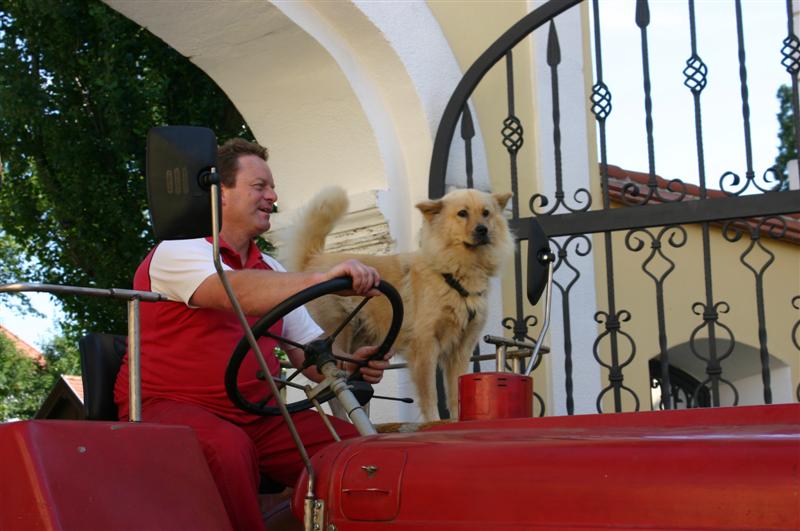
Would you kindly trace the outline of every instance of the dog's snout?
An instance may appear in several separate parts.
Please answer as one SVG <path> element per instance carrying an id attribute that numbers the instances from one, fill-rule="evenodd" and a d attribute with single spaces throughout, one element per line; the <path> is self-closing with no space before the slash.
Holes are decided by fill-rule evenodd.
<path id="1" fill-rule="evenodd" d="M 473 246 L 481 246 L 489 243 L 490 238 L 489 233 L 487 226 L 482 224 L 475 225 L 473 232 Z"/>

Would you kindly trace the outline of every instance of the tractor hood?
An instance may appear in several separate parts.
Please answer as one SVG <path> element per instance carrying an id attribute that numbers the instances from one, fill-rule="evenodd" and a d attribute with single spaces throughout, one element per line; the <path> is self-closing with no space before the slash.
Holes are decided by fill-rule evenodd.
<path id="1" fill-rule="evenodd" d="M 663 529 L 797 529 L 800 525 L 799 473 L 800 467 L 800 404 L 781 406 L 749 407 L 451 423 L 412 433 L 387 433 L 340 442 L 313 456 L 317 477 L 315 495 L 324 502 L 324 529 L 373 530 L 384 526 L 394 529 L 529 529 L 533 527 L 552 529 L 656 528 Z M 304 475 L 297 486 L 292 508 L 301 517 L 307 479 Z"/>

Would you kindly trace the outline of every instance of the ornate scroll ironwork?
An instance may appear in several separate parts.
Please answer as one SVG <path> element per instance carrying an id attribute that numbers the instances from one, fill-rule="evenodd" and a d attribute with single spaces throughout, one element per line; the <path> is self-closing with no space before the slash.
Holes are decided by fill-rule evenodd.
<path id="1" fill-rule="evenodd" d="M 561 142 L 559 90 L 558 85 L 558 67 L 561 61 L 560 47 L 555 24 L 552 20 L 549 27 L 547 53 L 547 62 L 550 68 L 551 78 L 552 112 L 556 188 L 555 195 L 556 201 L 548 211 L 537 211 L 536 202 L 543 210 L 550 202 L 545 195 L 537 193 L 532 196 L 529 202 L 530 211 L 536 215 L 548 215 L 552 214 L 562 207 L 571 212 L 587 211 L 591 205 L 591 195 L 588 190 L 581 188 L 574 192 L 573 198 L 579 206 L 583 201 L 583 206 L 571 207 L 565 201 L 565 193 L 563 187 Z"/>
<path id="2" fill-rule="evenodd" d="M 742 9 L 741 8 L 741 0 L 735 0 L 738 53 L 741 93 L 743 126 L 746 161 L 746 168 L 744 182 L 739 175 L 731 171 L 725 172 L 720 178 L 720 189 L 729 195 L 740 195 L 752 187 L 761 192 L 767 192 L 774 187 L 762 187 L 756 181 L 753 164 L 750 122 L 749 92 L 747 81 L 747 70 L 746 66 Z M 779 174 L 774 167 L 765 170 L 762 179 L 768 185 L 772 183 L 779 183 L 785 180 L 786 176 Z M 729 190 L 725 182 L 730 179 L 730 185 L 735 187 L 743 183 L 739 190 Z"/>
<path id="3" fill-rule="evenodd" d="M 707 67 L 701 58 L 693 51 L 692 55 L 686 62 L 686 66 L 683 71 L 685 78 L 684 85 L 694 93 L 700 93 L 707 86 L 707 75 L 708 71 Z"/>
<path id="4" fill-rule="evenodd" d="M 710 233 L 710 225 L 708 221 L 701 223 L 702 235 L 703 265 L 705 292 L 705 303 L 696 302 L 692 309 L 696 315 L 703 315 L 703 323 L 697 326 L 691 334 L 690 347 L 693 354 L 700 359 L 706 361 L 706 371 L 709 377 L 706 381 L 698 385 L 693 394 L 693 401 L 696 402 L 701 390 L 706 390 L 705 382 L 711 382 L 712 403 L 716 406 L 720 405 L 719 388 L 719 380 L 722 370 L 717 350 L 717 326 L 724 326 L 718 323 L 719 314 L 717 308 L 728 308 L 727 302 L 714 302 L 712 275 L 712 267 Z M 698 164 L 698 172 L 700 183 L 700 200 L 704 201 L 708 199 L 706 179 L 701 114 L 701 94 L 706 85 L 705 78 L 707 70 L 701 59 L 696 64 L 703 77 L 691 77 L 699 81 L 689 81 L 689 76 L 684 83 L 692 92 L 694 103 L 696 140 Z M 693 62 L 693 58 L 699 58 L 697 46 L 694 0 L 689 0 L 691 56 L 688 62 Z M 709 340 L 708 354 L 705 358 L 698 352 L 698 345 L 695 338 L 702 329 L 707 329 Z M 701 313 L 698 308 L 704 308 Z"/>
<path id="5" fill-rule="evenodd" d="M 712 405 L 716 407 L 720 406 L 720 394 L 719 387 L 720 383 L 727 385 L 734 392 L 734 401 L 732 405 L 738 405 L 739 396 L 736 387 L 729 381 L 722 377 L 722 362 L 732 354 L 736 341 L 732 330 L 726 325 L 719 321 L 719 313 L 729 313 L 730 308 L 727 302 L 721 301 L 712 306 L 707 305 L 701 302 L 696 302 L 692 307 L 692 311 L 697 315 L 702 315 L 704 322 L 696 327 L 691 333 L 689 343 L 691 351 L 696 357 L 706 363 L 706 372 L 708 377 L 702 381 L 693 395 L 693 399 L 696 400 L 701 388 L 710 384 L 712 397 Z M 698 334 L 706 328 L 708 335 L 708 351 L 707 356 L 702 355 L 699 350 Z M 717 333 L 718 329 L 728 334 L 728 344 L 721 354 L 718 351 L 718 344 Z"/>
<path id="6" fill-rule="evenodd" d="M 800 72 L 800 41 L 794 32 L 794 18 L 792 0 L 786 0 L 787 37 L 782 42 L 783 45 L 781 51 L 782 57 L 781 64 L 786 68 L 787 72 L 790 76 L 792 91 L 792 104 L 795 134 L 795 154 L 800 153 L 800 136 L 796 133 L 800 131 L 800 106 L 798 94 L 798 75 Z"/>
<path id="7" fill-rule="evenodd" d="M 474 188 L 474 183 L 473 175 L 474 171 L 472 149 L 472 141 L 475 135 L 475 131 L 468 103 L 465 103 L 461 115 L 461 122 L 460 135 L 464 143 L 465 164 L 466 182 L 467 188 Z M 479 361 L 480 349 L 476 343 L 473 353 L 473 364 L 472 369 L 474 373 L 481 372 L 480 359 Z"/>
<path id="8" fill-rule="evenodd" d="M 512 221 L 517 221 L 519 217 L 519 207 L 518 200 L 519 194 L 517 160 L 517 153 L 523 142 L 523 128 L 515 113 L 513 58 L 510 49 L 506 54 L 508 117 L 503 121 L 504 127 L 501 132 L 503 136 L 503 144 L 506 148 L 509 155 L 511 188 L 513 196 L 512 207 Z M 514 338 L 521 341 L 527 336 L 527 319 L 523 317 L 522 289 L 517 289 L 515 295 L 515 317 Z M 515 251 L 514 262 L 515 282 L 518 287 L 522 287 L 522 271 L 520 245 L 520 241 L 515 239 Z"/>
<path id="9" fill-rule="evenodd" d="M 593 345 L 593 355 L 600 365 L 608 370 L 609 374 L 608 378 L 609 384 L 601 390 L 596 401 L 596 408 L 599 413 L 603 413 L 602 403 L 603 399 L 608 392 L 613 391 L 614 407 L 617 412 L 622 410 L 622 391 L 626 391 L 635 401 L 634 409 L 638 411 L 640 407 L 639 398 L 633 390 L 623 384 L 623 369 L 634 360 L 636 353 L 636 345 L 631 335 L 621 329 L 621 323 L 630 320 L 631 314 L 626 310 L 622 310 L 613 314 L 599 310 L 595 315 L 595 321 L 605 326 L 605 330 L 598 336 Z M 607 363 L 603 360 L 600 351 L 600 344 L 605 338 L 609 338 L 611 345 L 611 362 Z M 624 360 L 620 361 L 619 355 L 620 351 L 618 343 L 620 338 L 625 339 L 630 346 L 630 352 Z"/>
<path id="10" fill-rule="evenodd" d="M 625 203 L 631 205 L 646 205 L 654 198 L 662 202 L 682 201 L 686 194 L 686 185 L 678 179 L 670 180 L 666 189 L 678 197 L 671 197 L 662 195 L 656 178 L 655 157 L 653 130 L 651 87 L 647 33 L 647 29 L 650 23 L 650 14 L 647 0 L 637 0 L 636 5 L 635 17 L 636 25 L 640 28 L 642 57 L 645 116 L 645 126 L 647 138 L 649 175 L 646 195 L 642 196 L 639 186 L 633 183 L 626 183 L 622 190 L 622 198 Z"/>
<path id="11" fill-rule="evenodd" d="M 569 260 L 568 248 L 574 243 L 574 254 L 585 258 L 591 251 L 591 241 L 586 235 L 574 235 L 567 238 L 563 245 L 553 238 L 549 241 L 556 250 L 557 261 L 554 265 L 554 286 L 560 291 L 562 303 L 562 323 L 564 338 L 564 356 L 566 404 L 568 414 L 574 414 L 573 381 L 573 366 L 572 329 L 570 315 L 570 292 L 580 277 L 580 272 Z M 563 272 L 566 268 L 574 274 L 565 282 L 555 276 L 561 268 L 562 273 L 559 277 L 563 276 Z"/>
<path id="12" fill-rule="evenodd" d="M 464 142 L 465 156 L 465 161 L 466 183 L 468 188 L 473 188 L 474 184 L 473 177 L 473 171 L 472 141 L 475 135 L 475 131 L 469 107 L 466 103 L 463 108 L 461 123 L 461 137 Z"/>
<path id="13" fill-rule="evenodd" d="M 613 248 L 611 232 L 603 233 L 606 270 L 606 283 L 608 302 L 608 312 L 600 311 L 595 314 L 595 322 L 605 323 L 605 331 L 598 336 L 593 345 L 593 355 L 600 365 L 608 369 L 609 385 L 602 390 L 597 399 L 596 406 L 598 412 L 602 412 L 602 399 L 609 390 L 614 389 L 614 410 L 618 412 L 622 411 L 622 388 L 626 389 L 634 395 L 637 411 L 639 407 L 639 401 L 635 393 L 623 385 L 624 378 L 622 369 L 629 363 L 635 353 L 636 347 L 630 335 L 620 329 L 620 323 L 627 320 L 631 315 L 626 311 L 616 312 L 616 294 L 614 284 L 614 271 Z M 604 83 L 602 75 L 602 65 L 600 15 L 598 0 L 593 0 L 595 59 L 595 69 L 597 77 L 591 98 L 598 94 L 608 95 L 608 113 L 603 106 L 592 106 L 598 126 L 600 145 L 600 168 L 602 187 L 603 210 L 610 210 L 610 202 L 605 121 L 610 111 L 610 93 Z M 618 338 L 620 334 L 629 340 L 633 349 L 628 362 L 621 365 L 619 359 Z M 611 352 L 611 363 L 607 364 L 602 360 L 598 349 L 601 340 L 609 336 Z"/>
<path id="14" fill-rule="evenodd" d="M 665 409 L 672 409 L 672 387 L 670 383 L 668 348 L 665 305 L 664 300 L 664 284 L 667 278 L 675 268 L 675 263 L 662 252 L 663 240 L 668 235 L 667 242 L 674 248 L 682 247 L 686 242 L 687 238 L 685 229 L 680 226 L 670 226 L 662 228 L 656 235 L 646 229 L 640 229 L 629 231 L 626 236 L 625 241 L 626 247 L 633 252 L 639 252 L 644 248 L 646 243 L 643 237 L 649 238 L 651 251 L 642 264 L 642 269 L 653 281 L 655 285 L 658 326 L 658 339 L 660 356 L 662 391 L 662 404 Z M 657 257 L 667 263 L 666 268 L 659 272 L 650 270 L 648 266 L 653 265 Z"/>
<path id="15" fill-rule="evenodd" d="M 769 351 L 767 339 L 767 333 L 764 292 L 764 275 L 775 259 L 775 254 L 765 247 L 761 239 L 762 229 L 766 229 L 767 234 L 774 239 L 779 239 L 785 236 L 787 227 L 784 219 L 779 217 L 764 217 L 749 223 L 744 219 L 727 221 L 723 228 L 723 236 L 730 242 L 735 242 L 740 240 L 746 231 L 750 237 L 750 243 L 740 257 L 740 261 L 754 275 L 758 328 L 759 348 L 762 373 L 764 404 L 772 404 L 772 395 L 769 366 Z M 760 266 L 756 264 L 754 255 L 756 247 L 767 257 Z"/>
<path id="16" fill-rule="evenodd" d="M 751 187 L 760 192 L 769 192 L 780 186 L 780 183 L 787 179 L 787 177 L 779 173 L 776 167 L 769 167 L 763 174 L 761 179 L 764 184 L 762 186 L 756 179 L 753 170 L 748 170 L 746 179 L 743 181 L 739 175 L 731 171 L 726 171 L 720 178 L 719 184 L 722 191 L 731 196 L 738 196 L 748 191 Z M 739 187 L 738 190 L 730 189 L 733 187 Z"/>

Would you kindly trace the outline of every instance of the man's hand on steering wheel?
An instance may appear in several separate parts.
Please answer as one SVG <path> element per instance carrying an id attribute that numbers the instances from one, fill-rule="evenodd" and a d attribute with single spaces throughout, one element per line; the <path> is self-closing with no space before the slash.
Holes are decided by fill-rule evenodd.
<path id="1" fill-rule="evenodd" d="M 383 371 L 389 368 L 389 361 L 394 354 L 394 351 L 388 351 L 382 359 L 369 361 L 367 365 L 360 368 L 359 370 L 364 381 L 371 384 L 378 384 L 382 379 L 383 375 Z M 351 356 L 343 355 L 338 352 L 335 352 L 343 357 L 351 357 L 357 360 L 366 360 L 378 350 L 378 346 L 364 346 L 355 351 Z M 351 363 L 343 362 L 343 369 L 348 372 L 352 372 L 356 369 L 356 365 Z M 338 350 L 334 348 L 334 351 Z"/>
<path id="2" fill-rule="evenodd" d="M 380 381 L 383 370 L 387 364 L 389 350 L 400 330 L 403 318 L 402 300 L 397 290 L 384 281 L 379 281 L 376 288 L 369 287 L 377 274 L 372 268 L 359 264 L 362 295 L 364 299 L 339 326 L 336 331 L 326 338 L 318 339 L 304 345 L 268 332 L 271 327 L 293 310 L 319 297 L 332 294 L 354 293 L 352 277 L 345 274 L 307 288 L 291 296 L 273 308 L 253 325 L 251 338 L 243 337 L 235 347 L 225 373 L 226 394 L 236 406 L 247 412 L 259 415 L 280 415 L 279 408 L 265 403 L 263 399 L 255 402 L 244 398 L 238 386 L 238 374 L 245 357 L 250 350 L 250 339 L 258 340 L 262 335 L 267 335 L 278 341 L 302 350 L 306 355 L 306 365 L 317 365 L 326 358 L 335 358 L 331 348 L 338 334 L 349 321 L 370 299 L 368 295 L 374 290 L 385 296 L 391 307 L 391 321 L 383 341 L 376 347 L 365 347 L 357 350 L 354 354 L 352 363 L 344 363 L 356 369 L 347 378 L 348 383 L 354 385 L 360 380 Z M 309 398 L 286 404 L 286 410 L 292 413 L 314 406 Z M 329 390 L 315 397 L 321 403 L 333 397 L 333 392 Z M 364 367 L 359 367 L 356 358 L 363 360 L 372 357 L 376 358 L 366 363 Z"/>
<path id="3" fill-rule="evenodd" d="M 376 289 L 380 281 L 380 276 L 377 270 L 355 259 L 351 259 L 334 266 L 324 274 L 324 280 L 327 280 L 339 277 L 348 276 L 352 278 L 352 289 L 338 294 L 342 295 L 380 296 L 381 292 Z"/>

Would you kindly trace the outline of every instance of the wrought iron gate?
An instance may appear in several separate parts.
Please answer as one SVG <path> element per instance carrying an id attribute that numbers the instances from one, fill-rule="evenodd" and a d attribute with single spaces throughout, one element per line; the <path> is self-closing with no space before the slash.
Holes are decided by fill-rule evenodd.
<path id="1" fill-rule="evenodd" d="M 739 267 L 749 272 L 748 284 L 740 287 L 754 293 L 753 307 L 745 310 L 747 326 L 756 326 L 758 360 L 764 403 L 773 403 L 770 360 L 772 348 L 768 315 L 792 315 L 790 325 L 780 328 L 781 340 L 794 347 L 793 357 L 800 351 L 798 269 L 786 284 L 794 290 L 782 300 L 765 300 L 765 280 L 776 282 L 775 250 L 764 239 L 800 243 L 800 191 L 788 189 L 787 176 L 770 167 L 759 176 L 753 164 L 747 70 L 741 0 L 730 2 L 735 13 L 738 46 L 729 52 L 738 55 L 741 120 L 747 164 L 743 172 L 726 171 L 714 183 L 706 177 L 701 99 L 710 79 L 697 38 L 694 0 L 685 2 L 690 30 L 683 82 L 693 101 L 698 184 L 660 178 L 655 171 L 648 28 L 651 22 L 648 1 L 636 0 L 635 23 L 640 30 L 642 84 L 649 166 L 645 173 L 637 174 L 612 166 L 607 158 L 606 122 L 612 112 L 612 88 L 604 83 L 601 20 L 604 8 L 613 6 L 593 0 L 588 8 L 592 18 L 593 84 L 585 102 L 595 118 L 600 182 L 600 198 L 584 187 L 570 189 L 562 174 L 562 131 L 569 135 L 569 128 L 561 122 L 559 75 L 563 56 L 558 37 L 559 15 L 570 9 L 580 9 L 578 0 L 551 0 L 519 21 L 498 39 L 469 68 L 450 99 L 437 132 L 429 176 L 429 195 L 433 198 L 444 195 L 446 182 L 474 187 L 473 146 L 476 136 L 469 100 L 483 78 L 497 64 L 505 66 L 508 114 L 500 124 L 482 124 L 484 131 L 501 130 L 499 141 L 507 153 L 510 190 L 515 194 L 510 223 L 518 238 L 514 267 L 515 297 L 513 314 L 502 321 L 517 340 L 532 339 L 536 320 L 524 314 L 523 255 L 532 216 L 539 220 L 558 255 L 556 289 L 561 298 L 560 326 L 564 336 L 565 412 L 575 413 L 573 378 L 575 356 L 571 344 L 578 333 L 572 325 L 573 288 L 583 274 L 571 261 L 598 252 L 597 276 L 604 278 L 599 308 L 592 356 L 607 379 L 595 400 L 597 412 L 642 409 L 642 400 L 626 381 L 626 368 L 637 358 L 637 344 L 632 331 L 635 316 L 625 307 L 630 301 L 620 300 L 619 256 L 638 257 L 641 271 L 651 282 L 658 350 L 651 363 L 651 378 L 661 394 L 659 407 L 669 409 L 688 405 L 738 405 L 740 393 L 728 374 L 732 369 L 725 363 L 739 343 L 731 316 L 732 305 L 719 297 L 714 273 L 721 267 Z M 518 157 L 528 133 L 515 109 L 514 48 L 537 29 L 548 32 L 547 51 L 551 91 L 554 174 L 543 177 L 554 181 L 553 196 L 537 193 L 528 198 L 520 197 Z M 793 31 L 791 0 L 786 0 L 786 38 L 771 60 L 779 61 L 787 71 L 796 132 L 799 124 L 797 75 L 800 70 L 800 41 Z M 688 305 L 673 310 L 664 300 L 676 281 L 675 267 L 692 267 L 703 288 Z M 675 343 L 683 343 L 704 369 L 701 381 L 683 378 L 678 386 L 670 357 Z M 676 264 L 675 252 L 687 244 L 687 226 L 698 235 L 701 254 L 682 266 Z M 464 150 L 467 175 L 446 175 L 451 149 Z M 675 311 L 692 312 L 694 323 L 689 329 L 676 332 L 666 322 Z M 737 244 L 738 263 L 719 263 L 721 244 Z M 544 401 L 539 396 L 540 414 L 545 414 Z M 452 142 L 459 124 L 461 140 Z M 520 212 L 520 205 L 527 205 L 529 212 Z M 800 400 L 800 386 L 792 393 Z M 713 236 L 721 229 L 722 240 Z M 795 133 L 795 150 L 800 137 Z"/>

